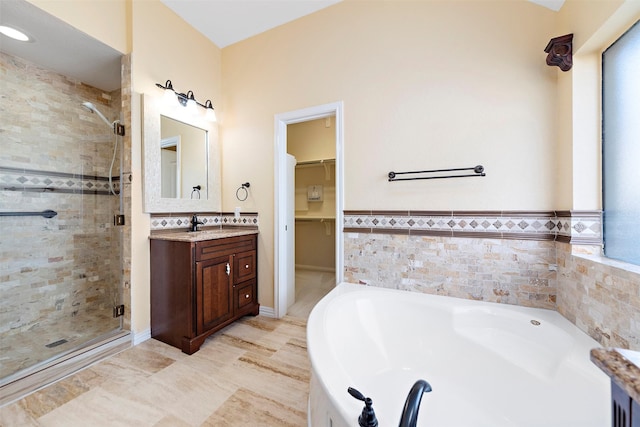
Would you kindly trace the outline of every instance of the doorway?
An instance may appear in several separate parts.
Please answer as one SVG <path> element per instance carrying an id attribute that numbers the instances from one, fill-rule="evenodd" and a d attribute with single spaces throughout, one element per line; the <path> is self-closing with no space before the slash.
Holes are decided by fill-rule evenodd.
<path id="1" fill-rule="evenodd" d="M 296 262 L 299 272 L 306 271 L 297 278 L 309 285 L 319 281 L 331 287 L 343 280 L 343 238 L 342 234 L 343 190 L 343 109 L 342 102 L 328 104 L 276 115 L 275 120 L 276 137 L 275 186 L 275 226 L 274 313 L 277 318 L 283 317 L 291 306 L 296 284 Z M 296 132 L 299 129 L 288 127 L 299 124 L 303 127 L 311 122 L 321 126 L 328 124 L 334 137 L 334 145 L 329 155 L 323 154 L 297 153 L 301 157 L 295 163 L 291 162 L 287 146 L 289 130 Z M 322 259 L 313 259 L 315 270 L 306 275 L 308 269 L 300 268 L 311 266 L 301 263 L 310 261 L 298 260 L 292 262 L 295 258 L 296 210 L 300 221 L 305 221 L 304 227 L 313 225 L 317 229 L 306 231 L 307 237 L 319 232 L 324 234 L 321 239 L 326 243 L 326 233 L 333 237 L 333 262 L 328 263 L 326 259 L 326 250 Z M 297 191 L 292 184 L 295 179 L 296 167 L 291 166 L 297 162 L 297 169 L 317 169 L 307 171 L 304 185 L 299 185 Z M 333 200 L 325 204 L 325 194 Z M 325 178 L 322 182 L 318 177 L 318 172 Z M 302 212 L 306 216 L 300 219 Z"/>

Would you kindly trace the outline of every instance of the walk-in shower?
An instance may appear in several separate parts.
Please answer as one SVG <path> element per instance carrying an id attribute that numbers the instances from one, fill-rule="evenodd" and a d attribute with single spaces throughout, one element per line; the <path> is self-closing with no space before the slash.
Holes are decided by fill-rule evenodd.
<path id="1" fill-rule="evenodd" d="M 34 66 L 17 57 L 0 52 L 0 64 L 5 71 L 0 108 L 3 113 L 0 125 L 3 141 L 0 159 L 0 291 L 0 405 L 14 398 L 30 388 L 23 385 L 44 372 L 61 372 L 69 366 L 81 367 L 97 357 L 105 343 L 129 344 L 130 340 L 123 328 L 124 248 L 124 225 L 114 219 L 123 216 L 122 176 L 124 152 L 123 136 L 118 132 L 121 121 L 121 96 L 119 88 L 108 92 L 82 84 L 71 84 L 68 78 L 49 70 L 40 68 L 33 72 Z M 55 212 L 55 215 L 30 216 L 34 212 Z M 55 375 L 47 374 L 49 382 Z M 47 99 L 47 103 L 32 100 Z"/>

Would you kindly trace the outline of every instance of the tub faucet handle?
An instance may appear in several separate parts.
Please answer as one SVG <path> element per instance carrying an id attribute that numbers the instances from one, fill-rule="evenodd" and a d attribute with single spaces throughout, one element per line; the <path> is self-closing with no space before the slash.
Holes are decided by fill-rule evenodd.
<path id="1" fill-rule="evenodd" d="M 360 427 L 378 427 L 378 421 L 372 406 L 373 402 L 370 398 L 366 397 L 359 391 L 351 387 L 347 390 L 350 395 L 359 400 L 364 402 L 365 406 L 362 411 L 361 415 L 359 416 L 358 421 Z"/>

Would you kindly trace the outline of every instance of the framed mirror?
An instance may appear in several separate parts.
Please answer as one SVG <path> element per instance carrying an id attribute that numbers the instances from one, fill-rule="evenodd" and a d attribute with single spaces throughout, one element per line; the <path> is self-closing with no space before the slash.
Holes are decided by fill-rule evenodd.
<path id="1" fill-rule="evenodd" d="M 221 208 L 220 191 L 220 157 L 218 141 L 217 124 L 204 120 L 203 115 L 190 115 L 182 106 L 174 107 L 165 106 L 163 98 L 145 94 L 142 101 L 143 109 L 143 139 L 144 211 L 150 213 L 195 212 L 219 212 Z"/>

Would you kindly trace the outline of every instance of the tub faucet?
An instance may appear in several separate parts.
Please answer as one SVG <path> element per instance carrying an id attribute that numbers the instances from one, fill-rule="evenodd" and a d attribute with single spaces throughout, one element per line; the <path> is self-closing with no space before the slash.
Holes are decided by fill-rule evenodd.
<path id="1" fill-rule="evenodd" d="M 191 232 L 195 232 L 198 231 L 198 225 L 203 225 L 204 223 L 198 219 L 197 214 L 194 214 L 192 217 L 191 222 L 191 226 L 190 230 Z"/>
<path id="2" fill-rule="evenodd" d="M 418 414 L 421 400 L 423 393 L 431 392 L 432 389 L 429 383 L 424 380 L 418 380 L 412 387 L 405 402 L 400 422 L 399 427 L 416 427 L 417 425 Z"/>

